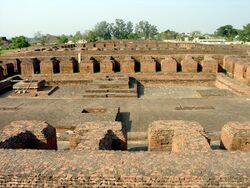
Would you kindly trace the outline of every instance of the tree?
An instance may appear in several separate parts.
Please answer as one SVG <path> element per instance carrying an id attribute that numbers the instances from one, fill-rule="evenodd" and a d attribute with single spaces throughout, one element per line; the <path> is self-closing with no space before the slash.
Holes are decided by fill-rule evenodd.
<path id="1" fill-rule="evenodd" d="M 73 37 L 73 41 L 76 42 L 83 39 L 83 36 L 80 31 L 77 31 Z"/>
<path id="2" fill-rule="evenodd" d="M 250 42 L 250 23 L 245 26 L 243 26 L 243 30 L 240 30 L 239 33 L 239 40 L 246 42 Z"/>
<path id="3" fill-rule="evenodd" d="M 238 34 L 238 30 L 232 27 L 234 26 L 230 25 L 224 25 L 226 26 L 222 26 L 217 29 L 215 33 L 216 36 L 225 37 L 230 40 L 233 40 Z"/>
<path id="4" fill-rule="evenodd" d="M 161 33 L 161 36 L 163 40 L 175 40 L 177 38 L 178 34 L 177 32 L 169 30 L 164 31 L 166 32 Z"/>
<path id="5" fill-rule="evenodd" d="M 30 45 L 26 38 L 23 36 L 20 36 L 12 38 L 11 43 L 11 48 L 15 49 L 18 48 L 22 48 L 29 47 Z"/>
<path id="6" fill-rule="evenodd" d="M 152 25 L 147 21 L 140 21 L 136 26 L 135 28 L 135 32 L 141 37 L 139 38 L 147 39 L 151 39 L 156 35 L 158 31 L 156 26 Z"/>
<path id="7" fill-rule="evenodd" d="M 59 43 L 62 44 L 69 42 L 68 41 L 68 37 L 65 35 L 61 35 L 58 40 Z"/>
<path id="8" fill-rule="evenodd" d="M 88 42 L 94 42 L 98 40 L 97 34 L 95 32 L 90 30 L 91 31 L 86 31 L 83 35 L 83 39 L 84 39 Z"/>
<path id="9" fill-rule="evenodd" d="M 117 39 L 128 39 L 129 36 L 132 32 L 133 34 L 133 23 L 129 21 L 130 22 L 125 23 L 125 21 L 121 19 L 116 19 L 114 24 L 113 22 L 111 25 L 112 36 Z"/>
<path id="10" fill-rule="evenodd" d="M 38 31 L 38 33 L 37 31 L 34 35 L 33 41 L 37 43 L 41 43 L 41 45 L 45 45 L 47 41 L 46 40 L 46 35 L 43 35 L 42 33 Z"/>
<path id="11" fill-rule="evenodd" d="M 104 21 L 100 22 L 95 25 L 93 32 L 95 33 L 89 33 L 91 36 L 91 38 L 94 38 L 94 34 L 99 40 L 110 40 L 111 38 L 111 26 L 108 22 Z"/>

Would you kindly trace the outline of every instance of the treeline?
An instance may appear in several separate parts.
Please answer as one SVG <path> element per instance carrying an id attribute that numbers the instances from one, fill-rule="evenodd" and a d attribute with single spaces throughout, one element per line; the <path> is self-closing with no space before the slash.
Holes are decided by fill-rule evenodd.
<path id="1" fill-rule="evenodd" d="M 127 22 L 121 19 L 117 19 L 112 23 L 104 21 L 98 23 L 90 30 L 84 32 L 78 31 L 73 35 L 67 35 L 55 36 L 48 34 L 45 35 L 39 32 L 35 33 L 33 38 L 27 38 L 23 36 L 15 37 L 8 41 L 5 37 L 0 38 L 0 50 L 7 49 L 13 49 L 27 47 L 31 45 L 42 45 L 61 44 L 69 42 L 79 43 L 82 42 L 94 42 L 98 40 L 122 40 L 126 39 L 131 40 L 146 40 L 150 39 L 157 40 L 165 40 L 188 41 L 192 41 L 195 39 L 201 39 L 222 38 L 228 41 L 235 41 L 250 42 L 250 23 L 246 25 L 241 29 L 236 29 L 231 25 L 227 25 L 219 27 L 213 34 L 204 34 L 199 31 L 195 31 L 190 33 L 180 33 L 175 31 L 169 30 L 162 32 L 158 32 L 157 26 L 151 24 L 147 21 L 141 21 L 135 25 L 130 21 Z"/>

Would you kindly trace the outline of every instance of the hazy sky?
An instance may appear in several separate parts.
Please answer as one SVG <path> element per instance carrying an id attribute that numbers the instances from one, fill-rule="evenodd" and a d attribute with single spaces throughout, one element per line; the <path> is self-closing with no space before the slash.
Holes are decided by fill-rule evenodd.
<path id="1" fill-rule="evenodd" d="M 141 20 L 147 20 L 158 27 L 159 31 L 163 31 L 168 29 L 175 30 L 179 32 L 190 32 L 196 30 L 211 33 L 221 25 L 230 24 L 238 28 L 240 28 L 250 22 L 250 0 L 119 0 L 33 0 L 0 0 L 0 36 L 5 36 L 10 37 L 18 35 L 32 36 L 35 32 L 39 31 L 43 33 L 57 34 L 74 34 L 77 30 L 84 31 L 90 29 L 98 22 L 104 20 L 112 23 L 117 17 L 127 21 L 130 20 L 135 23 Z"/>

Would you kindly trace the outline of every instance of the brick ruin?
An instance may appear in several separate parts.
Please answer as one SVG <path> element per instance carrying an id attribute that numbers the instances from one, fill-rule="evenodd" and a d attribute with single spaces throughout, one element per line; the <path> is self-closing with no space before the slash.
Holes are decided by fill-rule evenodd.
<path id="1" fill-rule="evenodd" d="M 57 148 L 56 129 L 45 122 L 35 121 L 14 121 L 4 127 L 0 132 L 0 148 L 11 149 L 40 149 L 53 150 L 57 150 Z"/>
<path id="2" fill-rule="evenodd" d="M 207 152 L 211 150 L 209 143 L 208 137 L 200 124 L 196 122 L 180 121 L 156 121 L 151 124 L 148 131 L 148 143 L 149 151 L 166 151 L 179 153 L 180 152 L 194 151 Z"/>
<path id="3" fill-rule="evenodd" d="M 236 153 L 217 151 L 212 151 L 209 145 L 209 140 L 204 130 L 201 125 L 195 122 L 179 121 L 157 121 L 152 123 L 148 131 L 149 152 L 138 152 L 132 153 L 121 150 L 126 150 L 126 132 L 122 127 L 121 123 L 115 122 L 90 122 L 76 126 L 74 132 L 71 136 L 70 142 L 71 150 L 67 152 L 57 151 L 58 152 L 42 151 L 38 151 L 37 149 L 56 149 L 56 141 L 55 130 L 45 122 L 31 121 L 19 121 L 12 123 L 4 128 L 0 133 L 1 142 L 0 143 L 1 148 L 24 149 L 34 149 L 36 150 L 0 150 L 0 159 L 2 160 L 0 172 L 0 178 L 1 186 L 7 187 L 18 186 L 48 186 L 52 187 L 63 186 L 103 186 L 114 187 L 132 186 L 140 187 L 151 186 L 155 187 L 164 186 L 181 186 L 222 187 L 227 186 L 232 187 L 236 186 L 245 187 L 249 186 L 249 171 L 248 166 L 250 159 L 248 153 L 236 152 Z M 243 141 L 249 144 L 249 121 L 246 128 L 238 123 L 230 123 L 225 125 L 222 130 L 221 139 L 227 149 L 237 149 L 246 151 L 246 145 L 238 145 Z M 224 165 L 226 159 L 228 164 Z M 119 150 L 121 151 L 109 151 L 111 150 Z M 27 136 L 31 134 L 34 136 Z"/>
<path id="4" fill-rule="evenodd" d="M 152 121 L 146 131 L 147 151 L 134 152 L 128 151 L 128 144 L 129 130 L 120 119 L 120 109 L 108 109 L 93 102 L 91 106 L 85 106 L 81 109 L 82 117 L 78 116 L 74 113 L 66 114 L 80 123 L 72 124 L 72 128 L 66 134 L 60 134 L 59 129 L 47 122 L 35 120 L 27 120 L 13 121 L 0 130 L 0 187 L 119 187 L 250 187 L 250 181 L 250 139 L 250 133 L 249 122 L 231 122 L 224 124 L 219 134 L 220 145 L 217 150 L 213 148 L 211 142 L 212 136 L 204 129 L 202 124 L 195 121 L 179 120 L 164 120 Z M 234 93 L 248 97 L 250 96 L 250 59 L 247 53 L 250 48 L 241 46 L 224 46 L 189 44 L 179 44 L 148 41 L 100 41 L 81 45 L 65 45 L 58 47 L 46 47 L 20 51 L 0 56 L 0 90 L 4 92 L 8 88 L 15 91 L 10 95 L 17 101 L 26 97 L 40 97 L 40 99 L 54 99 L 47 97 L 62 85 L 84 86 L 81 90 L 81 98 L 92 100 L 96 98 L 111 98 L 123 98 L 127 100 L 135 100 L 143 94 L 143 87 L 154 85 L 160 86 L 185 85 L 215 86 L 220 89 L 228 89 Z M 69 146 L 68 150 L 59 150 L 58 144 L 62 141 L 68 142 Z M 177 110 L 184 110 L 188 108 L 196 110 L 196 107 L 184 107 L 180 105 Z"/>

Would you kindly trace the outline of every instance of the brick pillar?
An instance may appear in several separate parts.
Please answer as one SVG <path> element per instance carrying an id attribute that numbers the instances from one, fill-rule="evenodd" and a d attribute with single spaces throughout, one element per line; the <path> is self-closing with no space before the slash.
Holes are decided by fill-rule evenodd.
<path id="1" fill-rule="evenodd" d="M 135 64 L 134 59 L 133 59 L 130 57 L 126 57 L 125 59 L 121 61 L 120 66 L 120 72 L 125 73 L 132 73 L 136 71 L 134 71 L 135 69 Z"/>
<path id="2" fill-rule="evenodd" d="M 64 60 L 60 61 L 60 73 L 63 74 L 72 74 L 73 72 L 73 65 L 71 60 Z"/>
<path id="3" fill-rule="evenodd" d="M 113 67 L 115 63 L 114 62 L 111 57 L 106 57 L 102 62 L 101 60 L 100 67 L 100 72 L 103 73 L 112 73 L 113 71 Z"/>
<path id="4" fill-rule="evenodd" d="M 238 59 L 234 56 L 225 56 L 223 60 L 223 68 L 226 72 L 228 75 L 233 76 L 234 71 L 234 67 L 235 61 Z"/>
<path id="5" fill-rule="evenodd" d="M 53 72 L 53 65 L 50 59 L 42 59 L 40 62 L 40 68 L 41 74 L 52 74 Z"/>
<path id="6" fill-rule="evenodd" d="M 145 57 L 141 60 L 140 65 L 141 63 L 141 72 L 144 73 L 152 73 L 156 72 L 156 62 L 150 57 Z"/>
<path id="7" fill-rule="evenodd" d="M 33 60 L 31 59 L 26 59 L 22 61 L 21 64 L 21 75 L 25 77 L 29 77 L 33 75 L 34 71 L 33 64 Z"/>
<path id="8" fill-rule="evenodd" d="M 176 73 L 177 71 L 177 64 L 176 60 L 171 57 L 167 57 L 161 61 L 161 72 L 166 73 Z"/>
<path id="9" fill-rule="evenodd" d="M 80 70 L 80 74 L 93 74 L 94 72 L 94 61 L 89 59 L 90 60 L 84 60 L 79 64 Z"/>
<path id="10" fill-rule="evenodd" d="M 209 73 L 217 73 L 218 71 L 218 61 L 215 59 L 211 57 L 207 57 L 205 56 L 203 61 L 201 61 L 202 71 L 202 72 Z"/>
<path id="11" fill-rule="evenodd" d="M 185 59 L 184 58 L 181 62 L 182 72 L 185 73 L 197 73 L 198 69 L 198 64 L 192 57 L 188 56 L 186 56 Z"/>

